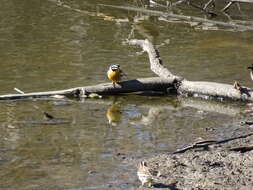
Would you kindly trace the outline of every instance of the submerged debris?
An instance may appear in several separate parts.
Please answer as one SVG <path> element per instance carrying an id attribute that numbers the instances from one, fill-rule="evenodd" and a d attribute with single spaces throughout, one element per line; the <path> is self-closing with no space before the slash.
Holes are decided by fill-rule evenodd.
<path id="1" fill-rule="evenodd" d="M 102 96 L 98 94 L 94 93 L 92 93 L 88 95 L 89 98 L 100 99 L 102 98 Z"/>

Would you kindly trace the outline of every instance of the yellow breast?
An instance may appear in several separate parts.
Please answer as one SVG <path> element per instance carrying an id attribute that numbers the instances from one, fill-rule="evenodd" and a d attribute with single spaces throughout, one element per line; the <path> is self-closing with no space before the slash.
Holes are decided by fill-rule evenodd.
<path id="1" fill-rule="evenodd" d="M 120 71 L 109 71 L 107 74 L 108 78 L 114 82 L 119 82 L 121 78 Z"/>

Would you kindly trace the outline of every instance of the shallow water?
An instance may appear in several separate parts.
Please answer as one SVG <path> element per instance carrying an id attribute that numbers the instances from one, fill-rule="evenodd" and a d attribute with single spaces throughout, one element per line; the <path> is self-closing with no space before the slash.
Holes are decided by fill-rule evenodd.
<path id="1" fill-rule="evenodd" d="M 129 95 L 106 97 L 100 100 L 60 100 L 54 99 L 1 102 L 0 111 L 0 189 L 105 189 L 125 189 L 136 188 L 140 184 L 136 177 L 136 161 L 145 157 L 174 150 L 194 141 L 229 137 L 236 134 L 239 121 L 245 116 L 239 113 L 243 110 L 242 104 L 230 102 L 218 102 L 214 100 L 203 101 L 198 99 L 190 98 Z M 95 6 L 105 1 L 64 1 L 66 6 L 60 6 L 54 1 L 34 1 L 2 0 L 0 10 L 0 66 L 0 94 L 14 93 L 13 87 L 18 88 L 25 92 L 57 90 L 99 83 L 108 81 L 105 75 L 109 65 L 115 63 L 120 64 L 130 79 L 140 77 L 149 77 L 154 75 L 149 68 L 147 54 L 138 53 L 140 49 L 131 47 L 123 43 L 129 36 L 140 39 L 148 38 L 154 41 L 159 47 L 164 64 L 173 72 L 185 77 L 190 80 L 202 80 L 222 82 L 231 84 L 236 80 L 247 86 L 252 86 L 246 67 L 253 62 L 252 32 L 234 32 L 223 30 L 205 31 L 196 29 L 186 24 L 165 22 L 153 17 L 133 24 L 131 20 L 137 13 Z M 58 118 L 64 118 L 69 124 L 48 125 L 43 117 L 44 110 Z M 232 15 L 238 19 L 244 18 L 249 8 L 243 7 L 246 12 Z M 129 22 L 116 23 L 115 19 L 124 19 L 129 18 Z M 115 4 L 114 0 L 105 2 L 109 4 Z M 117 1 L 118 6 L 123 2 Z"/>

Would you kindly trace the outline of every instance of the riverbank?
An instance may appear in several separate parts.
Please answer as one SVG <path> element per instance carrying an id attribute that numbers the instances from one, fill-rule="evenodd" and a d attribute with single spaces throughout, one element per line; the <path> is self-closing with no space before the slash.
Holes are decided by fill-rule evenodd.
<path id="1" fill-rule="evenodd" d="M 153 189 L 175 189 L 184 190 L 217 190 L 221 189 L 238 190 L 252 190 L 253 186 L 253 135 L 249 133 L 247 137 L 240 138 L 221 143 L 213 144 L 203 148 L 189 148 L 189 150 L 184 150 L 183 153 L 167 154 L 159 155 L 146 160 L 149 167 L 156 170 L 160 171 L 161 175 L 155 182 Z M 138 189 L 150 189 L 147 187 L 141 187 Z"/>

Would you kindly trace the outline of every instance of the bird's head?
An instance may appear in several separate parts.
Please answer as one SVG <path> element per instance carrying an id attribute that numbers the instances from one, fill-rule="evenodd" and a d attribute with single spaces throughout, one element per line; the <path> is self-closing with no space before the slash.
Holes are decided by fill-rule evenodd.
<path id="1" fill-rule="evenodd" d="M 140 164 L 141 167 L 147 167 L 147 163 L 145 161 L 141 161 Z"/>
<path id="2" fill-rule="evenodd" d="M 249 70 L 253 71 L 253 63 L 251 66 L 247 67 Z"/>
<path id="3" fill-rule="evenodd" d="M 110 66 L 110 70 L 114 71 L 118 71 L 120 69 L 120 65 L 119 64 L 115 64 Z"/>

